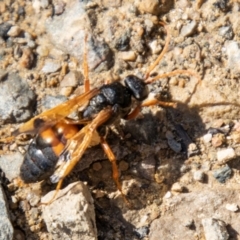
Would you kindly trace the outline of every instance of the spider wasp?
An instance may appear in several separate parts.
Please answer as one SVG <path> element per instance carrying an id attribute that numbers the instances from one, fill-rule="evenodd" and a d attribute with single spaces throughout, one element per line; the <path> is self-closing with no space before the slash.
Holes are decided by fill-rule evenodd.
<path id="1" fill-rule="evenodd" d="M 177 103 L 167 102 L 162 102 L 155 98 L 149 98 L 149 94 L 147 84 L 151 83 L 161 78 L 182 74 L 193 75 L 200 81 L 200 77 L 195 72 L 188 70 L 177 70 L 150 78 L 150 74 L 163 57 L 168 48 L 170 40 L 169 30 L 163 21 L 158 23 L 165 28 L 166 34 L 166 43 L 161 53 L 152 65 L 148 69 L 143 80 L 133 75 L 128 75 L 124 80 L 124 84 L 117 82 L 106 84 L 98 88 L 90 90 L 90 82 L 88 76 L 87 53 L 85 44 L 83 67 L 84 75 L 85 79 L 84 84 L 85 93 L 40 114 L 36 116 L 21 126 L 14 132 L 12 138 L 22 134 L 34 134 L 35 136 L 28 147 L 20 172 L 21 179 L 26 183 L 30 183 L 43 180 L 50 176 L 51 183 L 57 183 L 56 191 L 50 203 L 54 200 L 62 184 L 65 177 L 72 171 L 74 167 L 80 160 L 87 148 L 91 146 L 93 139 L 97 136 L 104 151 L 112 165 L 113 178 L 125 201 L 128 202 L 123 192 L 119 178 L 118 169 L 115 156 L 106 140 L 107 128 L 122 118 L 128 120 L 135 118 L 143 106 L 159 105 L 165 107 L 175 107 Z M 67 116 L 76 111 L 81 111 L 82 118 L 77 120 L 71 119 Z M 138 102 L 134 108 L 133 102 Z"/>

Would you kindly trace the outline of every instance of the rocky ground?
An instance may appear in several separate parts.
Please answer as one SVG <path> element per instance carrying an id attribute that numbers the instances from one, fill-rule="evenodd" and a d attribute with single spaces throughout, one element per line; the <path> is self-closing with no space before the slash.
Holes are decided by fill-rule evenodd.
<path id="1" fill-rule="evenodd" d="M 20 187 L 15 184 L 30 137 L 26 136 L 9 144 L 1 143 L 0 148 L 1 187 L 0 191 L 1 223 L 0 239 L 140 239 L 217 239 L 239 239 L 240 173 L 240 124 L 239 120 L 240 104 L 239 82 L 240 70 L 240 3 L 236 0 L 200 0 L 196 1 L 184 0 L 169 1 L 149 0 L 94 0 L 90 1 L 64 0 L 35 0 L 31 1 L 15 0 L 5 0 L 0 2 L 0 105 L 1 138 L 9 136 L 13 130 L 37 114 L 82 93 L 83 93 L 83 63 L 84 39 L 87 34 L 88 63 L 90 71 L 91 87 L 98 87 L 107 82 L 120 80 L 132 73 L 142 78 L 165 45 L 166 33 L 159 23 L 160 19 L 166 22 L 170 33 L 170 45 L 162 60 L 152 72 L 152 76 L 180 69 L 190 70 L 196 74 L 190 76 L 185 74 L 160 79 L 149 85 L 150 92 L 160 95 L 162 100 L 178 102 L 177 108 L 145 107 L 136 120 L 122 121 L 117 127 L 119 131 L 111 131 L 107 139 L 117 157 L 124 192 L 131 204 L 131 208 L 125 204 L 111 177 L 111 165 L 99 146 L 88 149 L 79 164 L 64 182 L 64 188 L 52 204 L 45 206 L 40 204 L 50 198 L 55 187 L 49 180 Z M 198 85 L 197 73 L 201 79 Z"/>

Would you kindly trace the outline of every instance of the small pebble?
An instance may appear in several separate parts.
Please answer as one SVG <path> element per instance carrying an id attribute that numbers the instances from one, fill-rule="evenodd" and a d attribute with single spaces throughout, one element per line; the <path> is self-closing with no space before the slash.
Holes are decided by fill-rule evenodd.
<path id="1" fill-rule="evenodd" d="M 101 198 L 105 196 L 107 194 L 102 190 L 97 189 L 92 192 L 94 193 L 96 198 Z"/>
<path id="2" fill-rule="evenodd" d="M 194 172 L 193 177 L 195 181 L 203 182 L 204 178 L 204 174 L 203 171 L 199 170 L 198 170 Z"/>
<path id="3" fill-rule="evenodd" d="M 222 221 L 217 219 L 209 218 L 204 218 L 203 220 L 202 218 L 202 223 L 204 231 L 205 239 L 208 240 L 227 240 L 229 239 L 229 235 L 226 228 L 226 224 Z"/>
<path id="4" fill-rule="evenodd" d="M 236 156 L 235 152 L 233 148 L 225 148 L 227 149 L 222 149 L 217 152 L 217 159 L 219 162 L 223 162 L 224 163 L 232 159 Z"/>
<path id="5" fill-rule="evenodd" d="M 59 69 L 60 71 L 61 65 L 59 61 L 56 61 L 48 59 L 45 62 L 44 67 L 43 65 L 42 72 L 45 73 L 53 73 L 58 71 Z"/>
<path id="6" fill-rule="evenodd" d="M 119 58 L 120 58 L 125 61 L 135 61 L 137 57 L 137 56 L 134 51 L 122 51 L 124 52 L 119 52 L 118 54 Z"/>
<path id="7" fill-rule="evenodd" d="M 225 183 L 227 179 L 229 179 L 231 176 L 232 172 L 231 168 L 227 165 L 225 167 L 218 169 L 213 172 L 213 176 L 221 183 Z"/>
<path id="8" fill-rule="evenodd" d="M 20 65 L 25 68 L 30 69 L 32 67 L 34 60 L 34 56 L 32 50 L 30 48 L 26 48 L 23 50 L 23 54 L 19 62 Z"/>
<path id="9" fill-rule="evenodd" d="M 79 83 L 79 79 L 81 76 L 82 75 L 78 72 L 75 72 L 71 71 L 67 74 L 66 74 L 60 84 L 60 87 L 77 87 Z"/>
<path id="10" fill-rule="evenodd" d="M 164 197 L 162 198 L 167 199 L 171 198 L 172 194 L 169 190 L 164 196 Z"/>
<path id="11" fill-rule="evenodd" d="M 49 48 L 45 46 L 39 46 L 36 48 L 36 52 L 39 56 L 44 57 L 48 56 L 49 52 Z"/>
<path id="12" fill-rule="evenodd" d="M 224 134 L 219 133 L 214 135 L 213 134 L 212 141 L 212 145 L 213 147 L 217 147 L 221 146 L 224 142 L 225 141 L 225 137 Z"/>
<path id="13" fill-rule="evenodd" d="M 38 208 L 34 207 L 35 208 L 31 208 L 29 212 L 31 217 L 33 220 L 37 220 L 39 215 L 39 211 Z"/>
<path id="14" fill-rule="evenodd" d="M 239 211 L 237 210 L 239 209 L 237 204 L 233 203 L 231 204 L 226 204 L 226 209 L 233 212 Z"/>
<path id="15" fill-rule="evenodd" d="M 149 227 L 145 226 L 141 227 L 137 229 L 134 229 L 134 233 L 138 236 L 139 239 L 142 239 L 148 235 L 149 231 Z"/>
<path id="16" fill-rule="evenodd" d="M 223 119 L 218 119 L 214 121 L 213 124 L 213 128 L 219 128 L 223 126 L 224 124 L 224 123 Z"/>
<path id="17" fill-rule="evenodd" d="M 121 161 L 119 164 L 119 168 L 121 171 L 125 171 L 128 170 L 129 166 L 128 162 L 124 161 Z"/>
<path id="18" fill-rule="evenodd" d="M 36 45 L 35 41 L 31 40 L 29 40 L 27 44 L 28 47 L 31 48 L 31 49 L 36 47 Z"/>
<path id="19" fill-rule="evenodd" d="M 188 157 L 190 157 L 199 153 L 199 150 L 196 144 L 194 143 L 190 143 L 188 146 L 187 153 L 188 151 Z"/>
<path id="20" fill-rule="evenodd" d="M 59 93 L 61 93 L 59 94 L 67 97 L 69 97 L 71 95 L 73 91 L 73 87 L 65 87 L 61 88 L 61 89 Z"/>
<path id="21" fill-rule="evenodd" d="M 17 26 L 12 26 L 8 32 L 7 33 L 8 36 L 12 37 L 16 37 L 21 33 L 21 29 Z"/>
<path id="22" fill-rule="evenodd" d="M 23 212 L 26 212 L 30 210 L 30 206 L 27 200 L 23 200 L 19 202 L 19 208 L 22 209 Z"/>
<path id="23" fill-rule="evenodd" d="M 145 12 L 148 13 L 153 14 L 153 15 L 158 13 L 159 9 L 159 6 L 160 4 L 158 0 L 144 0 L 139 3 L 139 8 L 140 10 Z"/>
<path id="24" fill-rule="evenodd" d="M 220 28 L 219 29 L 219 35 L 225 38 L 226 39 L 230 40 L 230 38 L 231 40 L 233 36 L 233 32 L 231 26 L 224 26 Z"/>
<path id="25" fill-rule="evenodd" d="M 231 138 L 235 144 L 239 144 L 240 142 L 240 132 L 236 131 L 232 132 L 230 136 L 231 136 Z"/>
<path id="26" fill-rule="evenodd" d="M 171 188 L 172 191 L 177 192 L 182 192 L 183 188 L 180 184 L 180 183 L 177 182 L 173 184 Z"/>
<path id="27" fill-rule="evenodd" d="M 157 40 L 153 40 L 153 41 L 149 43 L 149 46 L 153 54 L 157 54 L 160 53 L 160 52 L 162 49 L 161 45 L 159 44 Z"/>
<path id="28" fill-rule="evenodd" d="M 195 31 L 197 27 L 197 22 L 193 20 L 194 21 L 192 21 L 189 23 L 185 25 L 181 28 L 181 32 L 180 33 L 183 37 L 187 37 L 195 33 Z"/>
<path id="29" fill-rule="evenodd" d="M 63 1 L 59 1 L 61 2 L 56 2 L 54 6 L 54 11 L 55 15 L 59 15 L 63 13 L 64 12 L 65 4 Z"/>
<path id="30" fill-rule="evenodd" d="M 98 171 L 102 169 L 102 166 L 100 162 L 95 162 L 92 167 L 94 171 Z"/>
<path id="31" fill-rule="evenodd" d="M 177 153 L 181 152 L 182 148 L 181 143 L 180 143 L 173 139 L 168 139 L 168 144 L 171 149 L 175 152 Z"/>

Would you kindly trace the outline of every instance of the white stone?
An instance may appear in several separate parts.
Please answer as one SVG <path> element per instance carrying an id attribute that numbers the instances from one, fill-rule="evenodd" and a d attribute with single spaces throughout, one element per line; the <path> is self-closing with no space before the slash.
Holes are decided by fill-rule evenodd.
<path id="1" fill-rule="evenodd" d="M 20 34 L 21 30 L 18 26 L 12 26 L 8 32 L 7 35 L 11 37 L 16 37 Z"/>
<path id="2" fill-rule="evenodd" d="M 210 142 L 212 138 L 212 134 L 210 133 L 208 133 L 204 135 L 203 138 L 204 143 L 209 143 Z"/>
<path id="3" fill-rule="evenodd" d="M 157 40 L 154 40 L 150 42 L 149 45 L 150 48 L 153 54 L 157 54 L 160 53 L 160 52 L 162 49 L 161 45 L 159 44 Z"/>
<path id="4" fill-rule="evenodd" d="M 122 51 L 124 52 L 119 52 L 118 54 L 119 58 L 120 58 L 125 61 L 135 61 L 137 57 L 137 56 L 134 51 Z"/>
<path id="5" fill-rule="evenodd" d="M 233 148 L 225 148 L 227 149 L 222 149 L 217 152 L 217 160 L 220 162 L 225 162 L 235 157 L 236 155 L 236 154 Z"/>
<path id="6" fill-rule="evenodd" d="M 226 204 L 226 209 L 233 212 L 239 211 L 237 210 L 239 209 L 237 204 L 233 203 L 231 204 L 227 203 L 229 204 Z"/>

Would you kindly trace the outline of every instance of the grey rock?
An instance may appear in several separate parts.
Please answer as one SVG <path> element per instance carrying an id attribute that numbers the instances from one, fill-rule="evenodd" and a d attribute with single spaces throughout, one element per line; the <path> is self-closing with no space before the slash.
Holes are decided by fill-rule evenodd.
<path id="1" fill-rule="evenodd" d="M 220 28 L 219 29 L 219 35 L 223 37 L 224 37 L 224 38 L 229 40 L 233 38 L 233 31 L 231 26 L 224 26 Z"/>
<path id="2" fill-rule="evenodd" d="M 60 87 L 76 87 L 80 84 L 80 80 L 83 80 L 83 76 L 80 72 L 76 71 L 71 71 L 67 74 L 66 74 L 60 84 Z"/>
<path id="3" fill-rule="evenodd" d="M 206 219 L 202 219 L 202 223 L 204 230 L 204 232 L 206 240 L 227 240 L 229 239 L 229 235 L 226 228 L 226 224 L 222 221 L 216 219 L 210 218 L 204 218 Z"/>
<path id="4" fill-rule="evenodd" d="M 228 68 L 231 69 L 232 72 L 236 74 L 240 74 L 240 64 L 239 66 L 240 58 L 240 50 L 239 43 L 235 41 L 228 41 L 225 43 L 226 53 L 228 58 L 227 65 Z"/>
<path id="5" fill-rule="evenodd" d="M 5 155 L 0 156 L 0 167 L 4 173 L 6 177 L 9 181 L 12 181 L 13 179 L 18 177 L 20 173 L 20 167 L 23 161 L 23 156 L 21 153 L 17 152 L 16 153 Z"/>
<path id="6" fill-rule="evenodd" d="M 200 170 L 198 170 L 193 173 L 193 177 L 195 181 L 203 182 L 204 178 L 204 172 Z"/>
<path id="7" fill-rule="evenodd" d="M 61 64 L 60 62 L 48 59 L 45 62 L 43 67 L 42 70 L 43 73 L 52 73 L 56 72 L 61 68 Z"/>
<path id="8" fill-rule="evenodd" d="M 168 144 L 171 149 L 175 152 L 177 153 L 181 152 L 182 148 L 181 143 L 178 142 L 174 139 L 168 139 Z"/>
<path id="9" fill-rule="evenodd" d="M 145 226 L 144 226 L 142 227 L 141 227 L 137 229 L 134 230 L 135 233 L 139 239 L 141 239 L 147 236 L 149 231 L 149 227 Z"/>
<path id="10" fill-rule="evenodd" d="M 97 239 L 97 233 L 95 221 L 95 215 L 93 203 L 93 200 L 88 189 L 86 185 L 81 182 L 76 182 L 69 185 L 64 189 L 59 192 L 56 200 L 51 204 L 43 207 L 43 218 L 46 224 L 48 230 L 52 235 L 53 239 L 67 239 L 76 240 L 78 239 L 93 240 Z M 53 195 L 54 191 L 47 194 L 47 195 L 42 198 L 42 202 L 46 202 L 50 200 Z"/>
<path id="11" fill-rule="evenodd" d="M 221 183 L 225 183 L 227 179 L 229 179 L 231 176 L 232 171 L 230 167 L 227 164 L 225 167 L 218 169 L 214 171 L 213 176 Z"/>
<path id="12" fill-rule="evenodd" d="M 46 97 L 45 95 L 45 99 L 44 97 L 41 102 L 43 107 L 45 110 L 50 109 L 66 101 L 68 99 L 64 96 L 60 96 L 62 95 L 57 96 L 53 96 L 47 95 Z"/>
<path id="13" fill-rule="evenodd" d="M 0 240 L 9 240 L 13 239 L 13 235 L 14 231 L 13 227 L 9 218 L 10 218 L 9 215 L 8 208 L 6 204 L 6 199 L 5 195 L 1 186 L 0 187 L 0 230 L 1 228 L 0 235 Z"/>
<path id="14" fill-rule="evenodd" d="M 8 37 L 7 34 L 7 33 L 12 26 L 13 25 L 7 22 L 3 22 L 5 23 L 0 24 L 0 37 L 3 37 L 1 38 L 6 39 Z"/>
<path id="15" fill-rule="evenodd" d="M 116 49 L 120 51 L 124 51 L 128 50 L 130 41 L 130 36 L 128 35 L 131 35 L 127 32 L 125 33 L 123 33 L 119 38 L 115 39 L 115 43 L 114 44 Z"/>
<path id="16" fill-rule="evenodd" d="M 75 57 L 81 63 L 83 62 L 84 48 L 85 37 L 87 36 L 86 44 L 87 44 L 88 63 L 90 71 L 92 70 L 96 71 L 107 70 L 111 67 L 113 62 L 112 55 L 111 51 L 107 44 L 103 40 L 97 39 L 97 37 L 92 34 L 90 21 L 88 16 L 85 10 L 86 3 L 79 1 L 74 0 L 70 1 L 66 4 L 65 11 L 61 15 L 57 16 L 56 15 L 52 18 L 49 18 L 46 24 L 46 29 L 51 38 L 54 45 L 62 50 L 66 53 L 70 54 Z"/>
<path id="17" fill-rule="evenodd" d="M 197 22 L 193 20 L 193 21 L 190 22 L 183 26 L 180 33 L 182 36 L 186 37 L 190 36 L 194 34 L 197 27 Z"/>
<path id="18" fill-rule="evenodd" d="M 197 191 L 189 193 L 181 193 L 177 195 L 170 198 L 164 198 L 161 207 L 163 209 L 165 209 L 164 214 L 160 218 L 155 220 L 151 223 L 149 235 L 149 240 L 158 240 L 160 235 L 162 239 L 169 239 L 167 240 L 179 239 L 179 235 L 183 239 L 194 239 L 193 236 L 198 237 L 202 236 L 202 220 L 207 218 L 218 219 L 221 215 L 221 220 L 225 222 L 237 233 L 240 231 L 240 227 L 239 222 L 240 218 L 237 214 L 230 211 L 226 211 L 225 205 L 223 203 L 229 199 L 234 202 L 238 201 L 239 197 L 235 189 L 232 190 L 224 188 L 220 188 L 212 190 L 210 189 L 202 188 Z M 194 229 L 186 227 L 186 222 L 189 222 L 190 219 L 194 224 Z"/>
<path id="19" fill-rule="evenodd" d="M 20 78 L 17 74 L 13 73 L 9 73 L 1 71 L 0 74 L 0 121 L 7 123 L 22 122 L 27 120 L 32 117 L 33 113 L 33 108 L 35 101 L 35 97 L 36 99 L 35 93 L 31 90 L 26 82 Z"/>

